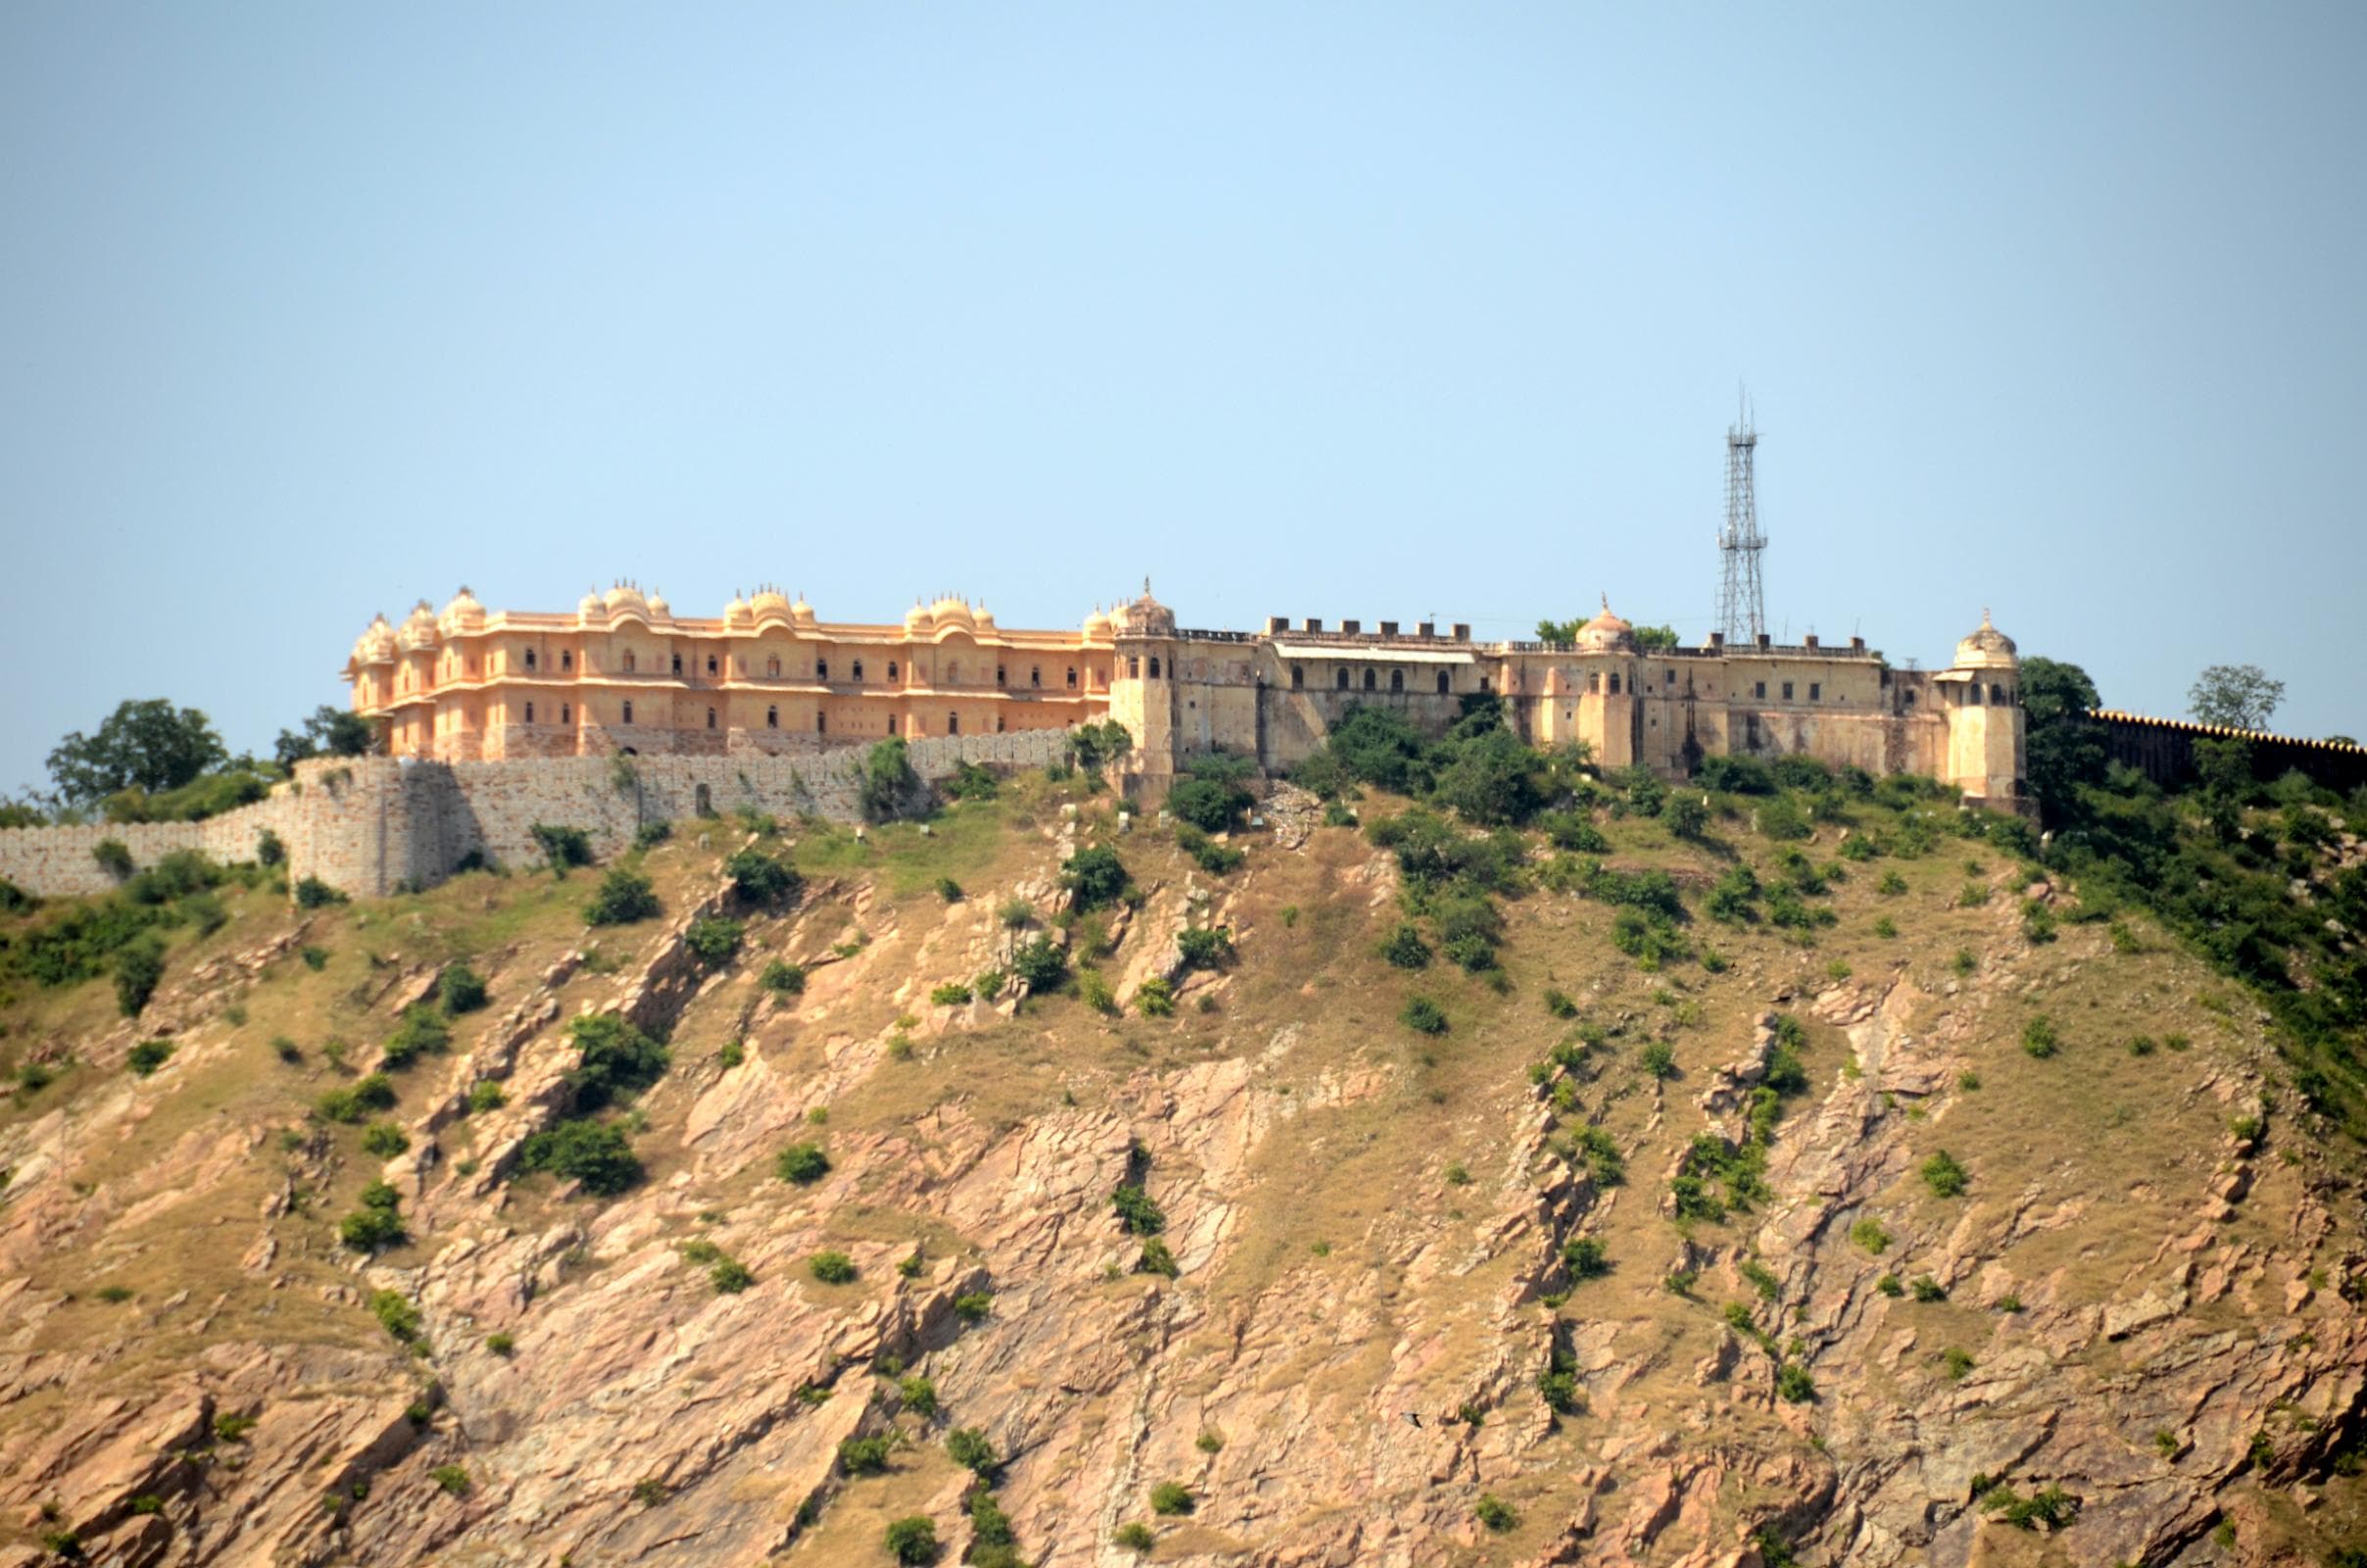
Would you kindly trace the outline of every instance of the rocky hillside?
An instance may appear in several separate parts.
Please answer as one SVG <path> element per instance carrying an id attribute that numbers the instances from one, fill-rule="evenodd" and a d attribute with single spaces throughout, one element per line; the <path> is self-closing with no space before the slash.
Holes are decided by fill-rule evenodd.
<path id="1" fill-rule="evenodd" d="M 426 895 L 300 908 L 269 881 L 183 866 L 133 896 L 11 914 L 0 1124 L 0 1564 L 1010 1563 L 1105 1565 L 2344 1563 L 2367 1544 L 2367 1294 L 2359 1154 L 2289 1089 L 2267 1013 L 2135 909 L 2087 903 L 1931 798 L 1891 791 L 1816 810 L 1718 796 L 1702 821 L 1599 788 L 1521 833 L 1481 834 L 1379 792 L 1327 813 L 1287 791 L 1228 841 L 1122 819 L 1109 794 L 1034 775 L 914 826 L 687 822 L 617 868 L 468 873 Z M 90 955 L 126 919 L 163 946 L 163 978 L 131 1018 Z"/>

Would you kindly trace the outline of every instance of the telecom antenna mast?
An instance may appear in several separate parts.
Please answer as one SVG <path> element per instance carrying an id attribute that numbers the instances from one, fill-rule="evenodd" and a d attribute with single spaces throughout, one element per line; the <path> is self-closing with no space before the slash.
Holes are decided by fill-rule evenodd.
<path id="1" fill-rule="evenodd" d="M 1754 454 L 1756 438 L 1746 404 L 1727 435 L 1726 518 L 1718 540 L 1722 558 L 1722 574 L 1717 611 L 1720 627 L 1728 644 L 1751 644 L 1766 628 L 1760 555 L 1766 543 L 1757 526 L 1754 492 Z"/>

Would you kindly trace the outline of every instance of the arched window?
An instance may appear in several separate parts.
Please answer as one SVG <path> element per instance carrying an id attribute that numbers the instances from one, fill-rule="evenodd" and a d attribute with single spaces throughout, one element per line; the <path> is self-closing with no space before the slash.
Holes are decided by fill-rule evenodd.
<path id="1" fill-rule="evenodd" d="M 636 656 L 632 651 L 626 650 L 622 657 L 622 667 L 625 672 L 635 672 L 637 663 Z"/>
<path id="2" fill-rule="evenodd" d="M 829 666 L 827 657 L 817 656 L 815 662 L 815 677 L 817 681 L 827 681 L 829 677 Z"/>
<path id="3" fill-rule="evenodd" d="M 815 733 L 826 733 L 826 714 L 817 710 L 815 717 Z"/>
<path id="4" fill-rule="evenodd" d="M 1068 689 L 1073 690 L 1077 688 L 1077 670 L 1072 666 L 1066 670 L 1066 685 Z"/>
<path id="5" fill-rule="evenodd" d="M 1006 667 L 999 664 L 996 669 L 995 682 L 998 688 L 1004 687 L 1007 683 Z"/>
<path id="6" fill-rule="evenodd" d="M 1007 727 L 1005 717 L 1002 713 L 998 712 L 996 719 L 996 732 L 1001 733 L 1005 731 Z"/>
<path id="7" fill-rule="evenodd" d="M 948 713 L 947 735 L 958 735 L 960 731 L 960 722 L 958 713 Z"/>
<path id="8" fill-rule="evenodd" d="M 1402 669 L 1393 669 L 1390 676 L 1392 692 L 1402 692 L 1404 688 L 1404 673 Z"/>
<path id="9" fill-rule="evenodd" d="M 1303 689 L 1305 682 L 1305 673 L 1303 665 L 1295 664 L 1291 668 L 1291 687 L 1295 690 Z"/>
<path id="10" fill-rule="evenodd" d="M 712 654 L 707 657 L 706 664 L 707 672 L 711 677 L 718 674 L 718 665 L 716 657 Z"/>
<path id="11" fill-rule="evenodd" d="M 1366 668 L 1362 675 L 1362 689 L 1369 692 L 1376 690 L 1376 672 L 1370 668 Z"/>
<path id="12" fill-rule="evenodd" d="M 1042 683 L 1040 666 L 1030 666 L 1030 687 L 1040 689 Z M 1072 668 L 1069 672 L 1069 683 L 1073 688 L 1074 682 L 1074 672 Z"/>
<path id="13" fill-rule="evenodd" d="M 776 657 L 772 657 L 767 660 L 766 674 L 768 678 L 778 678 L 781 671 L 780 660 Z"/>
<path id="14" fill-rule="evenodd" d="M 766 724 L 768 729 L 778 729 L 779 725 L 778 710 L 777 706 L 769 706 L 766 711 Z"/>
<path id="15" fill-rule="evenodd" d="M 1609 674 L 1608 681 L 1608 691 L 1610 695 L 1619 695 L 1621 688 L 1621 678 L 1619 673 L 1614 671 Z"/>
<path id="16" fill-rule="evenodd" d="M 701 783 L 695 786 L 694 797 L 694 809 L 696 814 L 702 817 L 707 817 L 713 815 L 712 798 L 709 784 Z"/>
<path id="17" fill-rule="evenodd" d="M 563 651 L 562 658 L 562 672 L 572 671 L 572 651 Z"/>
<path id="18" fill-rule="evenodd" d="M 1128 678 L 1138 680 L 1141 676 L 1141 659 L 1137 656 L 1128 656 Z"/>
<path id="19" fill-rule="evenodd" d="M 1150 677 L 1156 679 L 1160 676 L 1160 662 L 1157 656 L 1153 656 L 1150 661 Z"/>
<path id="20" fill-rule="evenodd" d="M 528 671 L 536 670 L 536 654 L 533 649 L 529 648 L 523 652 L 523 664 Z"/>
<path id="21" fill-rule="evenodd" d="M 532 724 L 535 718 L 534 704 L 528 700 L 524 705 L 523 719 L 526 724 Z"/>
<path id="22" fill-rule="evenodd" d="M 851 677 L 854 681 L 861 682 L 863 678 L 863 666 L 862 659 L 857 659 L 852 662 L 851 672 Z"/>
<path id="23" fill-rule="evenodd" d="M 622 722 L 628 726 L 633 722 L 633 706 L 629 700 L 622 703 Z"/>
<path id="24" fill-rule="evenodd" d="M 1448 695 L 1451 691 L 1451 676 L 1447 670 L 1441 669 L 1436 676 L 1436 692 L 1441 695 Z"/>
<path id="25" fill-rule="evenodd" d="M 671 654 L 670 665 L 670 673 L 678 678 L 683 673 L 682 659 L 680 653 Z"/>
<path id="26" fill-rule="evenodd" d="M 895 661 L 889 661 L 887 667 L 887 679 L 891 684 L 896 682 L 900 679 L 899 663 Z"/>
<path id="27" fill-rule="evenodd" d="M 1345 691 L 1351 689 L 1351 677 L 1348 669 L 1342 668 L 1336 672 L 1336 686 L 1338 690 Z"/>
<path id="28" fill-rule="evenodd" d="M 707 710 L 707 721 L 706 726 L 708 730 L 713 731 L 717 727 L 717 716 L 716 710 L 710 707 Z"/>
<path id="29" fill-rule="evenodd" d="M 571 725 L 571 705 L 563 703 L 560 721 L 563 726 Z"/>
<path id="30" fill-rule="evenodd" d="M 945 684 L 952 686 L 960 683 L 958 662 L 949 662 L 946 667 L 946 675 Z"/>

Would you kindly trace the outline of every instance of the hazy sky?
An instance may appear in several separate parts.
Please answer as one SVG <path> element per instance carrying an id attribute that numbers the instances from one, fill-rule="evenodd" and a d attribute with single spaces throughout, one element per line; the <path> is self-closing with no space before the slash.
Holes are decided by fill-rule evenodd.
<path id="1" fill-rule="evenodd" d="M 1713 609 L 1725 433 L 1742 380 L 1756 404 L 1769 610 L 1779 631 L 1866 636 L 1897 659 L 1941 663 L 1987 605 L 2022 647 L 2085 663 L 2114 705 L 2177 714 L 2201 664 L 2256 662 L 2291 684 L 2279 729 L 2367 733 L 2353 609 L 2363 582 L 2357 454 L 2367 425 L 2367 7 L 2304 6 L 982 6 L 76 5 L 28 1 L 0 9 L 0 513 L 13 607 L 0 627 L 0 790 L 36 781 L 54 740 L 136 695 L 202 706 L 243 749 L 344 692 L 335 672 L 369 617 L 470 585 L 491 606 L 555 609 L 627 574 L 702 615 L 762 579 L 806 592 L 826 618 L 892 618 L 917 595 L 966 591 L 1011 625 L 1068 624 L 1150 577 L 1188 626 L 1256 627 L 1264 614 L 1461 619 L 1501 636 L 1597 605 L 1701 636 Z"/>

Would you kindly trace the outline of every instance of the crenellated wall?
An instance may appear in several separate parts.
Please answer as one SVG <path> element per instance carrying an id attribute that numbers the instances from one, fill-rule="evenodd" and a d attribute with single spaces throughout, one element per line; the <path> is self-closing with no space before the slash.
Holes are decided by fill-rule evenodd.
<path id="1" fill-rule="evenodd" d="M 820 737 L 798 737 L 799 747 L 774 755 L 604 757 L 444 762 L 380 758 L 307 761 L 267 800 L 200 822 L 42 827 L 0 830 L 0 877 L 41 896 L 99 894 L 117 885 L 92 855 L 104 839 L 121 841 L 143 868 L 176 850 L 197 849 L 222 861 L 251 860 L 267 828 L 284 843 L 291 881 L 312 876 L 354 896 L 381 896 L 404 884 L 428 885 L 450 874 L 471 852 L 508 865 L 540 860 L 530 830 L 537 822 L 582 828 L 603 856 L 628 845 L 641 823 L 749 808 L 782 816 L 813 814 L 836 821 L 860 820 L 860 773 L 869 744 L 827 745 Z M 908 745 L 912 766 L 926 781 L 946 777 L 962 761 L 1004 767 L 1042 766 L 1065 755 L 1065 731 L 1035 730 L 917 740 Z"/>

